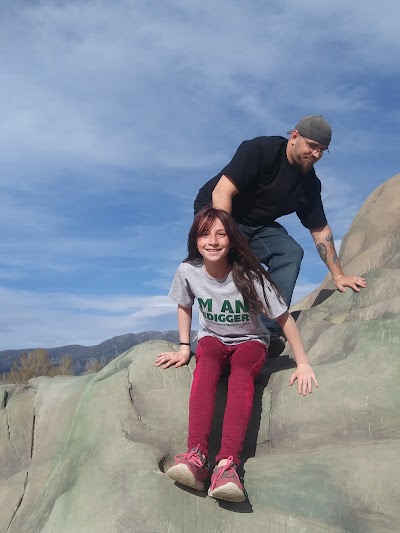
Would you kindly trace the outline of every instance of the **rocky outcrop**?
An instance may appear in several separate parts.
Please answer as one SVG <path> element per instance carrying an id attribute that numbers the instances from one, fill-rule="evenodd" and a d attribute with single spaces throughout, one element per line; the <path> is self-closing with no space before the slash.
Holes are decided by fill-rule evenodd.
<path id="1" fill-rule="evenodd" d="M 369 286 L 359 293 L 333 291 L 322 303 L 305 305 L 297 321 L 321 387 L 305 399 L 288 386 L 292 363 L 290 349 L 268 363 L 257 384 L 252 420 L 246 441 L 244 471 L 248 500 L 242 504 L 219 503 L 206 496 L 175 485 L 163 472 L 175 453 L 185 450 L 188 399 L 194 363 L 179 369 L 160 370 L 152 364 L 156 355 L 172 346 L 164 341 L 150 341 L 130 349 L 93 376 L 42 378 L 31 380 L 28 386 L 0 386 L 0 531 L 9 533 L 136 532 L 141 533 L 242 532 L 347 532 L 374 533 L 399 531 L 400 391 L 398 380 L 400 372 L 400 180 L 398 175 L 374 192 L 360 211 L 342 245 L 342 260 L 347 270 L 365 274 Z M 227 380 L 221 380 L 211 448 L 217 450 Z M 325 281 L 321 290 L 329 288 Z"/>
<path id="2" fill-rule="evenodd" d="M 386 266 L 390 269 L 397 269 L 399 264 L 400 236 L 400 173 L 378 187 L 367 199 L 353 221 L 348 232 L 342 241 L 339 256 L 344 272 L 353 275 L 362 275 L 380 267 Z M 331 294 L 335 288 L 329 272 L 321 285 L 314 291 L 290 308 L 294 311 L 302 310 L 319 304 Z"/>

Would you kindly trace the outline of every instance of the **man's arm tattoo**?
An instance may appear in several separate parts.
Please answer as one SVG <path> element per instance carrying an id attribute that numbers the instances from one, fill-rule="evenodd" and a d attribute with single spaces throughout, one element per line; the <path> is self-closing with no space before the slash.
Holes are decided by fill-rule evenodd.
<path id="1" fill-rule="evenodd" d="M 330 243 L 333 247 L 334 245 L 334 241 L 333 236 L 332 234 L 328 234 L 326 238 L 326 241 Z"/>
<path id="2" fill-rule="evenodd" d="M 317 250 L 320 256 L 324 263 L 328 262 L 327 261 L 327 248 L 325 244 L 321 243 L 320 243 L 316 245 Z"/>
<path id="3" fill-rule="evenodd" d="M 332 234 L 328 234 L 326 238 L 326 240 L 330 245 L 333 249 L 334 253 L 332 259 L 334 264 L 336 264 L 338 260 L 337 254 L 335 250 L 333 235 Z"/>

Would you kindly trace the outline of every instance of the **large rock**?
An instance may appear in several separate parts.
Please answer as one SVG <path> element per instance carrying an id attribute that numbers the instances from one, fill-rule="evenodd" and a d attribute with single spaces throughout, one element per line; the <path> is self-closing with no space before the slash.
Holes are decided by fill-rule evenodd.
<path id="1" fill-rule="evenodd" d="M 398 269 L 400 248 L 400 173 L 381 185 L 368 197 L 353 221 L 347 234 L 342 241 L 339 256 L 344 272 L 353 275 L 363 275 L 378 267 L 382 267 L 388 264 L 389 268 Z M 302 310 L 318 304 L 334 291 L 335 287 L 330 273 L 328 273 L 319 288 L 296 304 L 292 306 L 291 310 Z M 386 289 L 390 290 L 390 286 L 386 283 Z"/>
<path id="2" fill-rule="evenodd" d="M 153 365 L 156 354 L 173 346 L 163 341 L 153 341 L 133 347 L 93 376 L 42 378 L 31 380 L 28 386 L 2 385 L 0 393 L 0 531 L 10 533 L 103 533 L 265 532 L 349 532 L 372 533 L 400 531 L 400 486 L 399 477 L 400 449 L 400 312 L 400 180 L 398 175 L 374 192 L 359 212 L 341 249 L 345 267 L 358 264 L 369 285 L 360 292 L 332 293 L 327 300 L 317 292 L 312 302 L 303 306 L 298 323 L 321 387 L 305 399 L 288 385 L 292 364 L 290 349 L 268 363 L 257 384 L 252 421 L 246 441 L 245 484 L 249 498 L 242 504 L 219 503 L 205 495 L 175 485 L 162 471 L 171 463 L 174 454 L 185 450 L 188 402 L 194 362 L 180 369 L 160 370 Z M 210 448 L 217 451 L 227 379 L 221 380 Z M 316 296 L 324 302 L 315 305 Z M 329 288 L 324 281 L 321 290 Z"/>

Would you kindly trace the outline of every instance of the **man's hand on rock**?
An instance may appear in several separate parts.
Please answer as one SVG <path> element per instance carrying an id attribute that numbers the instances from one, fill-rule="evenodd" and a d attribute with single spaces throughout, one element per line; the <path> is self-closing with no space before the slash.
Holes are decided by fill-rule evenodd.
<path id="1" fill-rule="evenodd" d="M 354 291 L 359 292 L 361 288 L 366 288 L 366 280 L 361 277 L 352 276 L 348 276 L 344 274 L 339 274 L 333 277 L 334 281 L 337 288 L 340 292 L 346 292 L 346 287 L 351 287 Z"/>

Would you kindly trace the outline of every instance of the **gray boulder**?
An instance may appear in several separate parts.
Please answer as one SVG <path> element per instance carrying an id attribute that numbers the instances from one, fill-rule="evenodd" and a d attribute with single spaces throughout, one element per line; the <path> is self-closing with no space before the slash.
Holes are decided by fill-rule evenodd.
<path id="1" fill-rule="evenodd" d="M 298 326 L 321 387 L 305 398 L 288 386 L 293 364 L 290 349 L 269 362 L 257 381 L 253 415 L 246 441 L 244 471 L 248 500 L 239 505 L 219 502 L 173 483 L 163 472 L 171 464 L 174 454 L 185 451 L 189 393 L 195 361 L 181 369 L 160 370 L 152 363 L 159 352 L 173 349 L 166 341 L 151 341 L 131 348 L 93 376 L 42 378 L 32 379 L 27 386 L 0 385 L 0 531 L 10 533 L 128 532 L 147 533 L 236 532 L 349 532 L 372 533 L 400 531 L 400 485 L 399 481 L 400 451 L 400 266 L 400 176 L 396 176 L 377 189 L 368 199 L 354 221 L 341 247 L 341 259 L 346 270 L 365 275 L 369 286 L 359 293 L 334 291 L 328 277 L 317 292 L 299 306 Z M 227 378 L 221 380 L 210 448 L 217 451 Z"/>

